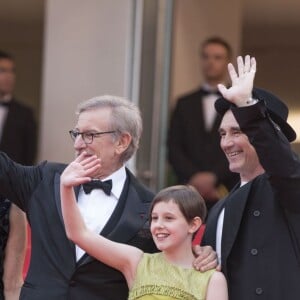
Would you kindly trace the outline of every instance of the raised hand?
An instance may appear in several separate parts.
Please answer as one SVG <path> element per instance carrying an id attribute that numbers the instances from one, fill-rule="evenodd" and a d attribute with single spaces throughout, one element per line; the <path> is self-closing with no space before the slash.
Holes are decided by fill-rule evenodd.
<path id="1" fill-rule="evenodd" d="M 96 155 L 90 156 L 86 156 L 86 152 L 83 152 L 72 162 L 68 165 L 64 171 L 61 176 L 61 184 L 66 187 L 71 187 L 79 185 L 90 181 L 93 176 L 92 176 L 95 172 L 97 170 L 101 167 L 100 160 L 101 159 L 98 159 Z"/>
<path id="2" fill-rule="evenodd" d="M 237 106 L 245 106 L 249 105 L 251 101 L 248 101 L 251 99 L 254 79 L 256 71 L 256 61 L 254 57 L 250 58 L 249 54 L 243 59 L 240 55 L 237 59 L 237 72 L 231 62 L 228 66 L 229 75 L 233 84 L 230 88 L 226 88 L 223 84 L 218 84 L 218 89 L 225 99 L 231 102 Z"/>

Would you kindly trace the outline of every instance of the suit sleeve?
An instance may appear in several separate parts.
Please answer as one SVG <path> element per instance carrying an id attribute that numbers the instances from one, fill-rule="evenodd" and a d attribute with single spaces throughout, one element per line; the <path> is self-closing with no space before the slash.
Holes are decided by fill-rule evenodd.
<path id="1" fill-rule="evenodd" d="M 168 155 L 169 161 L 178 177 L 184 181 L 188 181 L 192 176 L 199 171 L 198 169 L 188 157 L 185 152 L 185 143 L 184 138 L 185 134 L 183 125 L 184 121 L 182 105 L 182 101 L 179 99 L 171 118 L 169 131 L 168 138 Z"/>
<path id="2" fill-rule="evenodd" d="M 37 166 L 24 166 L 16 163 L 7 156 L 4 152 L 0 152 L 0 194 L 8 199 L 19 207 L 24 211 L 26 211 L 28 202 L 32 194 L 42 179 L 42 169 L 45 164 L 45 162 Z"/>
<path id="3" fill-rule="evenodd" d="M 265 170 L 273 187 L 276 197 L 286 209 L 296 212 L 300 212 L 300 162 L 298 157 L 292 150 L 290 144 L 278 126 L 271 119 L 267 112 L 265 105 L 263 101 L 260 101 L 256 104 L 248 107 L 232 108 L 232 111 L 241 129 L 248 137 L 250 142 L 256 150 L 261 164 Z"/>

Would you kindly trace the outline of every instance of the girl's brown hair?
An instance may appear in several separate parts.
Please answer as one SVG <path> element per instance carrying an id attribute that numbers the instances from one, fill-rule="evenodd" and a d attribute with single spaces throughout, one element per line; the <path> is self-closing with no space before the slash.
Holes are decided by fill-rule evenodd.
<path id="1" fill-rule="evenodd" d="M 181 212 L 189 224 L 195 217 L 200 217 L 203 222 L 205 220 L 207 211 L 206 206 L 204 200 L 194 187 L 190 186 L 182 185 L 177 185 L 166 188 L 162 190 L 155 196 L 150 208 L 150 222 L 151 220 L 151 214 L 155 205 L 161 202 L 167 202 L 172 201 L 177 204 Z"/>

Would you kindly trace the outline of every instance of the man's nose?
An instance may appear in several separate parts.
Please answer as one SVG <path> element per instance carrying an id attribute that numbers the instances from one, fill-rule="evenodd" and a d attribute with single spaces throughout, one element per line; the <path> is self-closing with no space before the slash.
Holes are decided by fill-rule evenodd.
<path id="1" fill-rule="evenodd" d="M 74 148 L 77 149 L 85 148 L 86 146 L 86 144 L 83 139 L 81 134 L 80 134 L 75 138 L 74 143 Z"/>
<path id="2" fill-rule="evenodd" d="M 227 148 L 233 145 L 233 140 L 231 136 L 227 135 L 226 135 L 222 137 L 221 142 L 221 147 L 223 148 Z"/>

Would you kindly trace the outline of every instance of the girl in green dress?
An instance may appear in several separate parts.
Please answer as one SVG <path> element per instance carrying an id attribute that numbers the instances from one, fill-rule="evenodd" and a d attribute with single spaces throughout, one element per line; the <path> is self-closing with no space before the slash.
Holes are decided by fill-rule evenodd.
<path id="1" fill-rule="evenodd" d="M 61 176 L 61 192 L 62 210 L 67 236 L 76 244 L 90 255 L 123 273 L 129 288 L 129 299 L 162 299 L 167 300 L 171 299 L 190 300 L 228 300 L 226 279 L 221 272 L 212 270 L 201 273 L 193 268 L 194 255 L 192 249 L 192 238 L 201 225 L 206 213 L 204 201 L 194 188 L 187 186 L 176 186 L 164 189 L 154 198 L 150 211 L 150 230 L 157 248 L 162 252 L 154 254 L 146 254 L 136 247 L 111 241 L 88 229 L 84 222 L 77 205 L 73 187 L 90 181 L 92 175 L 101 165 L 100 161 L 95 155 L 86 157 L 86 153 L 82 153 L 67 167 Z"/>

